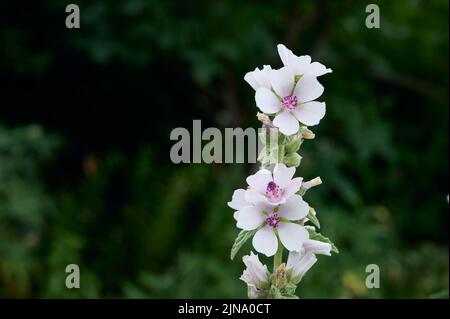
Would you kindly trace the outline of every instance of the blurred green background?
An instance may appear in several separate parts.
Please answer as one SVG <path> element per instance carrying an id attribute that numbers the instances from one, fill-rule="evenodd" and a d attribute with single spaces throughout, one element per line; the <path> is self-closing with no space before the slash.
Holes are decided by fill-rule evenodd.
<path id="1" fill-rule="evenodd" d="M 245 177 L 258 167 L 250 164 L 172 164 L 169 157 L 171 129 L 181 126 L 191 130 L 193 119 L 201 119 L 203 127 L 258 127 L 253 89 L 243 80 L 244 73 L 264 64 L 281 67 L 275 46 L 282 42 L 298 54 L 308 54 L 335 71 L 320 78 L 326 89 L 321 99 L 327 102 L 328 114 L 314 130 L 317 138 L 302 147 L 303 162 L 298 173 L 308 179 L 320 175 L 325 183 L 307 194 L 305 199 L 318 211 L 323 233 L 333 239 L 342 253 L 331 257 L 320 257 L 297 290 L 300 298 L 448 298 L 448 127 L 448 2 L 444 0 L 411 0 L 377 1 L 381 14 L 381 29 L 365 28 L 366 5 L 374 1 L 198 1 L 194 2 L 135 0 L 78 0 L 81 11 L 81 29 L 65 29 L 65 6 L 71 2 L 50 0 L 27 2 L 3 1 L 0 5 L 0 297 L 25 298 L 29 297 L 210 298 L 246 298 L 246 285 L 238 279 L 244 267 L 239 258 L 252 247 L 248 244 L 231 263 L 228 252 L 237 233 L 231 210 L 226 204 L 235 188 L 245 187 Z M 368 290 L 364 284 L 366 264 L 379 264 L 381 272 L 381 288 Z M 77 263 L 81 269 L 81 289 L 65 289 L 66 264 Z"/>

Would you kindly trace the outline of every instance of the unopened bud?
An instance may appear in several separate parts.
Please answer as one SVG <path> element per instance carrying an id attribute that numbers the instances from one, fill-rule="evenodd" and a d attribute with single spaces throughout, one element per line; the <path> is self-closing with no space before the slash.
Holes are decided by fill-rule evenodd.
<path id="1" fill-rule="evenodd" d="M 315 134 L 310 130 L 306 127 L 304 125 L 301 129 L 302 137 L 304 139 L 313 139 L 315 138 Z"/>
<path id="2" fill-rule="evenodd" d="M 302 183 L 302 188 L 306 190 L 310 189 L 311 188 L 322 184 L 322 181 L 320 177 L 317 177 L 309 181 Z"/>
<path id="3" fill-rule="evenodd" d="M 269 116 L 263 113 L 258 112 L 257 115 L 257 119 L 265 125 L 269 127 L 271 127 L 273 126 L 271 121 L 270 120 Z"/>
<path id="4" fill-rule="evenodd" d="M 287 281 L 286 276 L 286 265 L 287 264 L 283 263 L 281 264 L 280 264 L 273 275 L 273 284 L 278 287 L 281 287 L 285 285 Z"/>
<path id="5" fill-rule="evenodd" d="M 286 149 L 285 147 L 286 153 L 293 153 L 298 151 L 303 141 L 301 138 L 298 138 L 286 144 Z"/>
<path id="6" fill-rule="evenodd" d="M 297 167 L 300 165 L 302 157 L 297 153 L 291 153 L 286 155 L 285 155 L 283 159 L 283 163 L 287 165 L 285 166 L 292 167 Z"/>

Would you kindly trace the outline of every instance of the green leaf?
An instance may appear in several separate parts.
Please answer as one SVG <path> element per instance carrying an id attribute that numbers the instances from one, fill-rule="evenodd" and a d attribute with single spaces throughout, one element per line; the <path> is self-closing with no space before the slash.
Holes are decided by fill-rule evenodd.
<path id="1" fill-rule="evenodd" d="M 330 239 L 321 234 L 315 231 L 317 230 L 312 226 L 305 226 L 309 233 L 309 238 L 313 240 L 317 240 L 323 242 L 330 243 L 332 248 L 331 251 L 337 254 L 339 254 L 339 250 L 338 249 Z"/>
<path id="2" fill-rule="evenodd" d="M 313 223 L 316 227 L 320 229 L 320 223 L 316 215 L 315 210 L 310 208 L 310 209 L 307 216 L 308 220 Z"/>
<path id="3" fill-rule="evenodd" d="M 256 232 L 258 229 L 253 230 L 247 231 L 242 229 L 236 238 L 234 243 L 231 249 L 230 257 L 232 261 L 233 260 L 235 256 L 240 249 L 248 239 L 252 237 Z"/>

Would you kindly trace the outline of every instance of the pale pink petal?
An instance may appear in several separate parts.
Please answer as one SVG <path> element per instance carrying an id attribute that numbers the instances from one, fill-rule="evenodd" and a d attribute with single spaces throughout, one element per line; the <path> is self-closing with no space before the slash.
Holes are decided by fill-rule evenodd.
<path id="1" fill-rule="evenodd" d="M 237 222 L 239 218 L 239 214 L 240 212 L 239 211 L 235 211 L 233 215 L 233 217 Z"/>
<path id="2" fill-rule="evenodd" d="M 286 46 L 282 44 L 278 44 L 277 47 L 278 53 L 284 65 L 287 66 L 290 64 L 291 60 L 290 60 L 293 54 L 291 50 L 286 47 Z"/>
<path id="3" fill-rule="evenodd" d="M 272 87 L 277 94 L 282 98 L 291 95 L 291 92 L 294 86 L 295 77 L 291 69 L 287 67 L 284 67 L 277 70 L 273 70 L 271 73 L 271 81 Z M 280 104 L 281 106 L 281 101 Z"/>
<path id="4" fill-rule="evenodd" d="M 294 95 L 297 96 L 299 103 L 303 103 L 311 101 L 321 96 L 324 91 L 324 87 L 320 84 L 316 77 L 309 75 L 303 75 L 300 79 L 296 85 L 294 92 Z"/>
<path id="5" fill-rule="evenodd" d="M 237 217 L 237 227 L 241 229 L 247 230 L 251 230 L 255 229 L 261 225 L 265 220 L 265 216 L 263 215 L 259 209 L 253 206 L 248 206 L 240 210 L 236 217 Z"/>
<path id="6" fill-rule="evenodd" d="M 289 220 L 293 220 L 293 221 L 302 219 L 306 217 L 309 211 L 309 205 L 303 200 L 301 196 L 295 194 L 289 197 L 284 204 L 280 206 L 278 213 L 280 216 Z"/>
<path id="7" fill-rule="evenodd" d="M 249 204 L 245 199 L 245 190 L 243 189 L 238 189 L 236 190 L 235 190 L 232 196 L 232 199 L 229 203 L 228 201 L 228 206 L 236 210 L 239 210 L 246 206 L 250 205 Z"/>
<path id="8" fill-rule="evenodd" d="M 256 173 L 256 174 L 249 176 L 246 180 L 248 184 L 252 189 L 256 190 L 261 193 L 264 194 L 266 191 L 268 183 L 272 181 L 272 175 L 270 171 L 266 170 L 261 170 Z"/>
<path id="9" fill-rule="evenodd" d="M 316 263 L 317 259 L 315 255 L 311 253 L 306 254 L 298 253 L 300 252 L 291 251 L 288 256 L 287 267 L 288 269 L 292 269 L 292 274 L 294 277 L 299 276 L 303 277 L 308 270 Z"/>
<path id="10" fill-rule="evenodd" d="M 255 190 L 251 189 L 247 189 L 245 193 L 245 197 L 247 201 L 257 207 L 260 211 L 264 211 L 270 213 L 272 212 L 274 208 L 277 204 L 275 203 L 271 203 L 268 198 L 264 195 Z"/>
<path id="11" fill-rule="evenodd" d="M 290 66 L 293 70 L 296 76 L 297 75 L 303 75 L 307 72 L 311 62 L 311 57 L 307 55 L 303 55 L 305 56 L 298 56 L 300 57 L 295 56 L 291 58 L 292 62 L 291 62 Z"/>
<path id="12" fill-rule="evenodd" d="M 276 253 L 278 246 L 278 241 L 274 232 L 273 229 L 268 226 L 265 226 L 258 230 L 254 236 L 252 242 L 255 249 L 259 252 L 269 257 L 274 255 Z"/>
<path id="13" fill-rule="evenodd" d="M 329 68 L 327 68 L 322 64 L 318 62 L 312 62 L 307 68 L 305 72 L 305 74 L 310 75 L 317 77 L 328 73 L 332 73 L 332 70 Z"/>
<path id="14" fill-rule="evenodd" d="M 262 87 L 256 90 L 255 99 L 257 107 L 263 112 L 269 114 L 277 113 L 281 108 L 281 104 L 280 100 L 276 97 L 274 93 L 267 88 Z"/>
<path id="15" fill-rule="evenodd" d="M 331 254 L 331 248 L 332 250 L 331 244 L 315 240 L 308 240 L 304 242 L 303 247 L 307 253 L 320 254 L 330 256 Z"/>
<path id="16" fill-rule="evenodd" d="M 297 133 L 299 129 L 299 122 L 290 112 L 284 111 L 283 112 L 275 116 L 273 123 L 274 126 L 278 127 L 280 132 L 286 135 L 291 135 Z"/>
<path id="17" fill-rule="evenodd" d="M 262 87 L 270 88 L 270 83 L 269 79 L 271 68 L 269 65 L 264 65 L 263 69 L 261 71 L 259 68 L 255 68 L 255 70 L 251 72 L 249 72 L 244 76 L 244 80 L 250 84 L 255 91 L 259 88 Z"/>
<path id="18" fill-rule="evenodd" d="M 288 168 L 285 164 L 279 163 L 281 164 L 276 164 L 273 171 L 273 179 L 275 183 L 279 186 L 284 189 L 289 183 L 292 179 L 295 173 L 295 168 L 293 167 Z"/>
<path id="19" fill-rule="evenodd" d="M 292 179 L 284 189 L 284 191 L 283 196 L 287 198 L 288 198 L 297 192 L 298 192 L 302 185 L 303 179 L 304 178 L 298 177 L 293 179 Z"/>
<path id="20" fill-rule="evenodd" d="M 305 125 L 310 126 L 317 125 L 320 121 L 325 115 L 326 111 L 326 103 L 322 102 L 313 101 L 301 104 L 295 109 L 291 111 L 298 121 Z"/>
<path id="21" fill-rule="evenodd" d="M 281 222 L 278 227 L 278 232 L 281 243 L 290 251 L 301 251 L 303 244 L 309 237 L 308 232 L 303 226 L 297 224 L 291 223 L 287 223 Z"/>
<path id="22" fill-rule="evenodd" d="M 310 65 L 311 61 L 311 57 L 306 55 L 302 56 L 296 56 L 292 51 L 280 43 L 277 47 L 279 55 L 284 65 L 289 67 L 293 71 L 295 75 L 301 75 L 305 73 L 308 69 Z"/>

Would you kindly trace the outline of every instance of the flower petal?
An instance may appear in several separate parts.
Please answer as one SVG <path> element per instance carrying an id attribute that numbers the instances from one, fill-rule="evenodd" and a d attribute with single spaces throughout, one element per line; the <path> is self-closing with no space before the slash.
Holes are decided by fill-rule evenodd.
<path id="1" fill-rule="evenodd" d="M 301 186 L 302 186 L 303 178 L 301 177 L 297 177 L 293 179 L 285 186 L 283 196 L 287 198 L 291 197 L 293 195 L 300 190 Z"/>
<path id="2" fill-rule="evenodd" d="M 297 119 L 289 112 L 287 111 L 283 111 L 283 112 L 275 116 L 274 120 L 273 121 L 273 125 L 279 128 L 280 132 L 286 135 L 291 135 L 297 133 L 299 129 L 299 123 Z"/>
<path id="3" fill-rule="evenodd" d="M 325 102 L 312 101 L 307 103 L 301 104 L 295 109 L 291 111 L 298 121 L 305 125 L 310 126 L 317 125 L 320 121 L 325 115 L 326 111 L 326 106 Z"/>
<path id="4" fill-rule="evenodd" d="M 305 74 L 310 75 L 317 77 L 328 73 L 332 73 L 332 70 L 329 68 L 327 68 L 322 64 L 318 62 L 312 62 L 307 68 L 305 72 Z"/>
<path id="5" fill-rule="evenodd" d="M 287 67 L 284 67 L 277 70 L 273 70 L 270 77 L 271 81 L 272 87 L 277 94 L 282 98 L 287 97 L 285 96 L 291 95 L 291 92 L 294 86 L 295 76 L 291 69 Z M 280 104 L 281 107 L 281 101 Z"/>
<path id="6" fill-rule="evenodd" d="M 279 203 L 271 203 L 266 196 L 257 191 L 253 189 L 248 189 L 245 193 L 245 197 L 248 202 L 252 204 L 260 210 L 262 212 L 266 211 L 264 212 L 270 213 L 274 210 L 275 206 Z"/>
<path id="7" fill-rule="evenodd" d="M 311 57 L 307 55 L 301 56 L 296 56 L 292 51 L 280 43 L 277 47 L 279 55 L 284 65 L 289 67 L 293 71 L 295 75 L 301 75 L 305 74 L 310 66 L 311 61 Z"/>
<path id="8" fill-rule="evenodd" d="M 270 73 L 272 69 L 270 65 L 264 65 L 263 69 L 261 71 L 259 68 L 255 68 L 255 70 L 251 72 L 249 72 L 244 76 L 244 80 L 250 84 L 255 91 L 259 88 L 263 87 L 271 89 L 270 88 L 270 83 L 269 79 Z"/>
<path id="9" fill-rule="evenodd" d="M 308 232 L 304 227 L 298 224 L 281 222 L 278 227 L 278 232 L 281 243 L 290 251 L 301 251 L 303 244 L 309 237 Z"/>
<path id="10" fill-rule="evenodd" d="M 281 103 L 274 93 L 267 88 L 263 87 L 259 88 L 258 88 L 255 95 L 255 99 L 257 107 L 263 112 L 269 114 L 277 113 L 281 108 Z"/>
<path id="11" fill-rule="evenodd" d="M 304 254 L 297 252 L 293 251 L 289 253 L 287 264 L 287 268 L 293 268 L 292 275 L 295 277 L 300 275 L 302 278 L 308 270 L 314 265 L 317 260 L 316 256 L 314 254 L 310 253 L 304 255 Z"/>
<path id="12" fill-rule="evenodd" d="M 228 201 L 228 206 L 236 210 L 239 210 L 246 206 L 247 206 L 251 205 L 245 199 L 245 190 L 243 189 L 238 189 L 236 190 L 235 190 L 232 196 L 232 199 L 229 203 Z"/>
<path id="13" fill-rule="evenodd" d="M 324 255 L 331 256 L 331 244 L 315 240 L 308 240 L 304 242 L 303 247 L 307 253 L 320 254 Z"/>
<path id="14" fill-rule="evenodd" d="M 297 84 L 294 91 L 294 95 L 297 96 L 299 103 L 303 103 L 311 101 L 321 96 L 324 91 L 324 87 L 320 84 L 316 77 L 309 75 L 305 75 L 300 78 Z"/>
<path id="15" fill-rule="evenodd" d="M 255 229 L 261 225 L 265 220 L 265 217 L 259 209 L 253 206 L 248 206 L 240 210 L 236 217 L 238 218 L 237 223 L 237 227 L 244 230 L 251 230 Z"/>
<path id="16" fill-rule="evenodd" d="M 282 44 L 278 44 L 277 47 L 278 53 L 284 65 L 286 66 L 290 65 L 292 55 L 293 55 L 292 51 Z"/>
<path id="17" fill-rule="evenodd" d="M 272 181 L 272 175 L 270 171 L 263 169 L 264 170 L 259 170 L 258 172 L 251 176 L 247 177 L 246 181 L 251 188 L 263 194 L 265 194 L 267 187 L 268 183 Z"/>
<path id="18" fill-rule="evenodd" d="M 258 255 L 257 255 L 250 251 L 250 255 L 243 256 L 242 259 L 246 267 L 246 268 L 243 274 L 244 279 L 243 280 L 250 284 L 258 285 L 261 281 L 268 281 L 268 275 L 269 273 L 266 265 L 263 265 L 259 259 Z"/>
<path id="19" fill-rule="evenodd" d="M 279 163 L 281 164 L 276 164 L 273 171 L 273 178 L 275 183 L 282 188 L 284 188 L 288 185 L 295 173 L 295 168 L 293 167 L 288 168 L 285 164 Z"/>
<path id="20" fill-rule="evenodd" d="M 274 232 L 273 229 L 268 226 L 265 226 L 258 230 L 254 236 L 252 242 L 255 249 L 259 252 L 269 257 L 274 255 L 276 253 L 278 246 L 278 241 Z"/>
<path id="21" fill-rule="evenodd" d="M 280 206 L 278 213 L 280 216 L 289 220 L 293 220 L 293 221 L 302 219 L 306 217 L 309 211 L 309 205 L 303 200 L 301 196 L 295 194 L 288 198 L 284 204 Z"/>
<path id="22" fill-rule="evenodd" d="M 293 54 L 294 58 L 291 58 L 292 61 L 290 65 L 289 65 L 293 70 L 296 76 L 297 75 L 305 75 L 307 72 L 311 62 L 311 57 L 307 55 L 300 56 L 296 56 Z"/>

